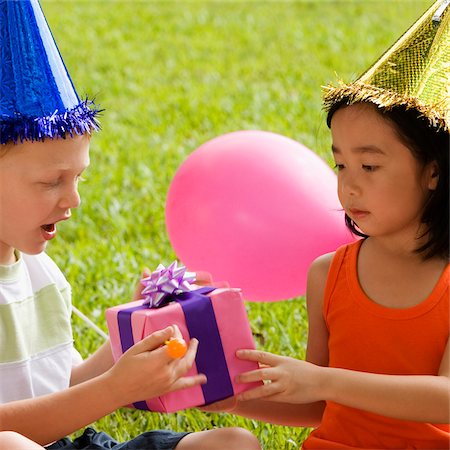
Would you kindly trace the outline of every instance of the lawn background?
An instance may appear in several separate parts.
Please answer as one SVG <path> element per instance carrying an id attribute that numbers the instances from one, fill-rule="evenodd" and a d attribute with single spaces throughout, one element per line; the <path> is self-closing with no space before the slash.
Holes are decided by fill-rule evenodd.
<path id="1" fill-rule="evenodd" d="M 186 156 L 207 140 L 228 132 L 245 129 L 258 129 L 276 132 L 302 142 L 331 164 L 329 136 L 321 109 L 321 86 L 340 77 L 349 81 L 366 69 L 433 1 L 342 1 L 254 2 L 200 1 L 184 2 L 162 1 L 62 1 L 42 0 L 43 9 L 80 96 L 91 95 L 105 111 L 102 118 L 103 131 L 92 138 L 91 165 L 81 186 L 82 204 L 69 222 L 60 225 L 58 238 L 48 247 L 48 252 L 60 266 L 73 286 L 74 304 L 106 331 L 104 311 L 108 306 L 128 301 L 143 266 L 154 268 L 159 262 L 170 263 L 175 257 L 165 230 L 164 207 L 167 190 L 174 173 Z M 194 410 L 167 415 L 123 409 L 99 421 L 95 426 L 124 440 L 147 429 L 202 430 L 216 426 L 239 425 L 249 428 L 259 437 L 265 448 L 274 450 L 299 448 L 309 430 L 271 425 L 224 414 L 207 414 Z M 304 358 L 307 327 L 304 297 L 276 303 L 246 303 L 258 347 L 277 353 Z M 75 317 L 74 330 L 77 348 L 87 357 L 103 340 Z"/>

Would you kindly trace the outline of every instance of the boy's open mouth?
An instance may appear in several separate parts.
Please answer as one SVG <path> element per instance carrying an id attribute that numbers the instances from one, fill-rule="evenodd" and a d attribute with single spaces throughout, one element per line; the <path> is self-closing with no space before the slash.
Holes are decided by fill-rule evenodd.
<path id="1" fill-rule="evenodd" d="M 40 227 L 45 231 L 49 233 L 53 233 L 54 232 L 56 228 L 55 224 L 46 224 Z"/>
<path id="2" fill-rule="evenodd" d="M 41 226 L 42 234 L 43 238 L 47 241 L 53 239 L 56 235 L 56 224 L 54 223 L 50 224 L 45 224 Z"/>

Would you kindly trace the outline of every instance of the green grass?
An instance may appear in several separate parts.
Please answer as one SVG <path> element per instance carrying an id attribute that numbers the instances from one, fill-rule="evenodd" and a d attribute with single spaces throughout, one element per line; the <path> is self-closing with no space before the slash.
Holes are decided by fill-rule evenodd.
<path id="1" fill-rule="evenodd" d="M 329 137 L 320 104 L 321 86 L 340 77 L 348 81 L 360 73 L 431 4 L 431 0 L 399 1 L 221 2 L 113 1 L 43 1 L 42 5 L 79 94 L 93 95 L 106 110 L 102 119 L 103 131 L 92 139 L 92 164 L 80 189 L 84 201 L 71 220 L 61 225 L 59 237 L 48 249 L 73 285 L 74 304 L 106 331 L 104 311 L 108 306 L 128 301 L 141 269 L 172 261 L 175 257 L 165 230 L 164 207 L 167 190 L 174 173 L 186 156 L 207 140 L 227 132 L 245 129 L 261 129 L 283 134 L 301 142 L 329 161 Z M 169 428 L 177 430 L 201 430 L 217 426 L 239 425 L 249 428 L 259 437 L 265 448 L 274 450 L 299 448 L 309 430 L 271 425 L 224 414 L 208 414 L 193 410 L 166 415 L 123 409 L 99 421 L 96 425 L 122 440 L 150 428 Z M 304 298 L 277 303 L 246 303 L 258 347 L 277 353 L 299 357 L 304 357 L 307 328 Z M 75 317 L 74 328 L 77 346 L 85 357 L 101 343 L 101 339 Z"/>

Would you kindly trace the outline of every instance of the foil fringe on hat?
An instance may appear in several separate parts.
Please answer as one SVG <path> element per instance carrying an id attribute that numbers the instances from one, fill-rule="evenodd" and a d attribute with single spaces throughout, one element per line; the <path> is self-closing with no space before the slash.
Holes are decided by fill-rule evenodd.
<path id="1" fill-rule="evenodd" d="M 5 144 L 9 142 L 16 144 L 25 140 L 34 141 L 43 141 L 47 138 L 53 139 L 58 137 L 65 138 L 69 134 L 72 138 L 75 134 L 80 135 L 87 133 L 91 134 L 92 131 L 100 131 L 100 125 L 96 117 L 104 110 L 99 109 L 94 102 L 87 99 L 82 101 L 75 107 L 61 113 L 57 110 L 51 115 L 37 118 L 32 116 L 28 117 L 18 113 L 13 117 L 2 117 L 0 125 L 0 144 Z"/>
<path id="2" fill-rule="evenodd" d="M 323 107 L 327 112 L 337 103 L 353 104 L 359 102 L 369 102 L 381 108 L 390 109 L 400 106 L 406 109 L 413 109 L 429 121 L 430 125 L 439 129 L 450 130 L 450 30 L 449 23 L 450 15 L 449 0 L 438 0 L 426 12 L 382 57 L 354 82 L 347 84 L 340 79 L 337 86 L 332 85 L 324 86 Z"/>

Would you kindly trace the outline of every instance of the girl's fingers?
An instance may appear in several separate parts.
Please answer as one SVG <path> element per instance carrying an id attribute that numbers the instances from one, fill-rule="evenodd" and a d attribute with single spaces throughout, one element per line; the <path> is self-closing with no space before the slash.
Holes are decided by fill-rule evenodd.
<path id="1" fill-rule="evenodd" d="M 276 381 L 276 371 L 272 368 L 263 368 L 265 369 L 260 369 L 252 371 L 245 372 L 237 376 L 236 381 L 240 383 L 248 383 L 260 381 Z"/>
<path id="2" fill-rule="evenodd" d="M 258 387 L 241 393 L 237 395 L 237 401 L 244 401 L 256 399 L 261 398 L 265 398 L 270 397 L 278 393 L 278 389 L 275 383 L 268 383 Z"/>
<path id="3" fill-rule="evenodd" d="M 261 364 L 269 366 L 274 366 L 281 358 L 280 356 L 270 353 L 258 350 L 247 349 L 237 350 L 236 355 L 239 359 L 243 359 L 251 361 L 259 362 Z"/>
<path id="4" fill-rule="evenodd" d="M 263 380 L 262 375 L 259 370 L 253 370 L 255 371 L 251 371 L 243 373 L 237 376 L 236 382 L 240 383 L 249 383 Z"/>

